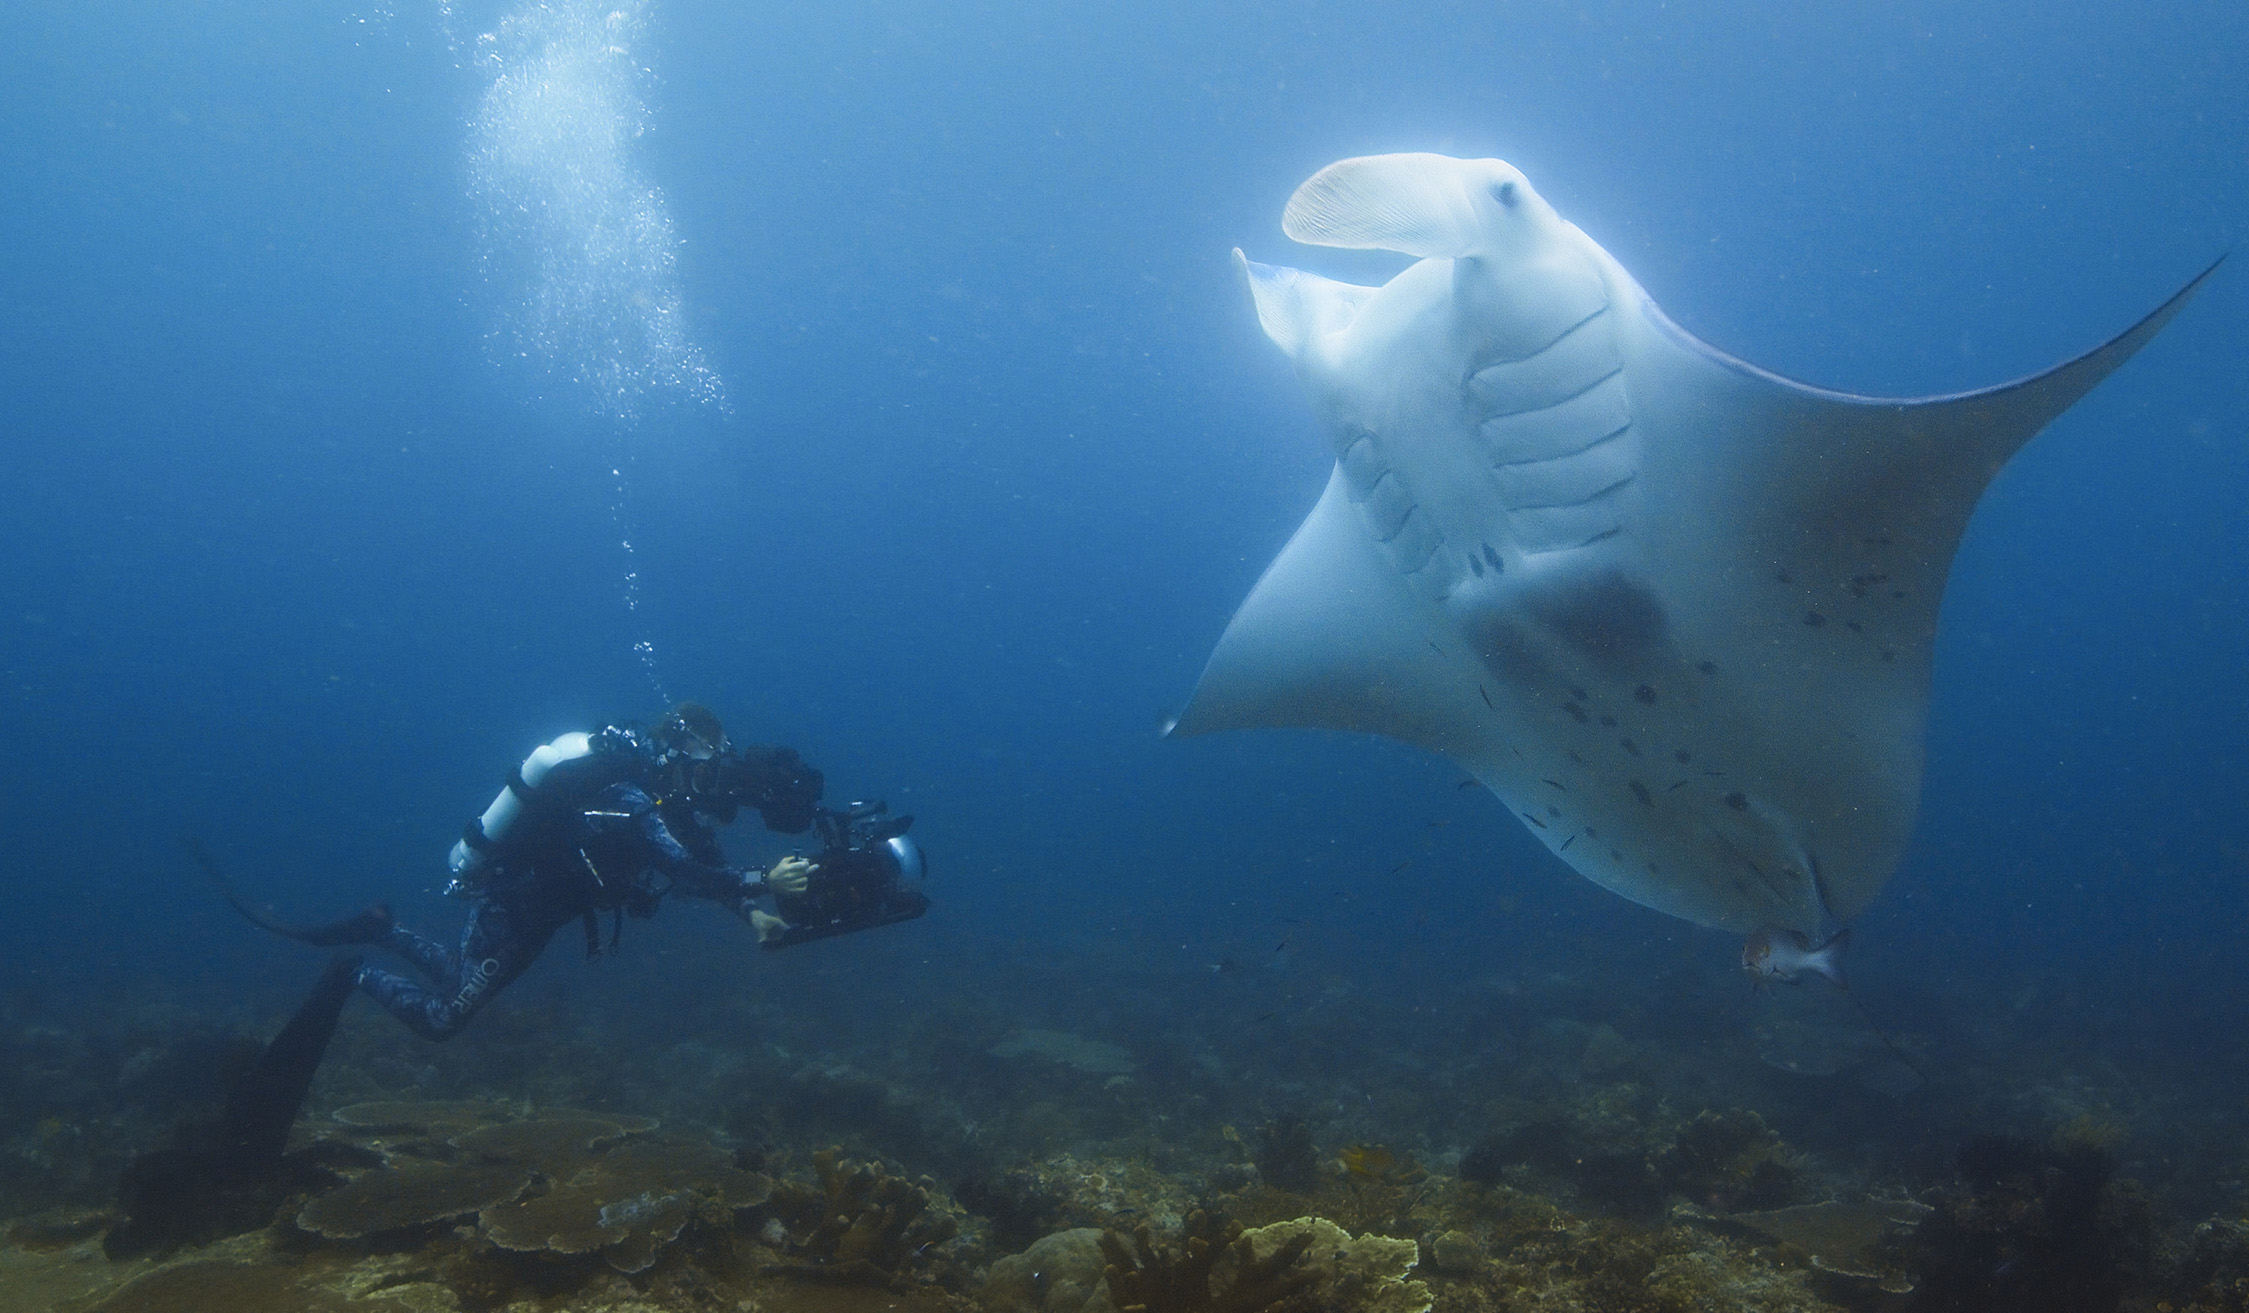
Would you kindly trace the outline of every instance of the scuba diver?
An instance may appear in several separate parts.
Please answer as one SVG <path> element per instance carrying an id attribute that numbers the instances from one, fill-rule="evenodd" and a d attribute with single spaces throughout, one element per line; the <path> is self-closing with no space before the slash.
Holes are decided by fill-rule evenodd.
<path id="1" fill-rule="evenodd" d="M 352 978 L 357 987 L 426 1039 L 446 1040 L 535 961 L 555 932 L 574 920 L 582 923 L 589 960 L 603 956 L 600 914 L 609 913 L 608 953 L 617 950 L 624 916 L 649 917 L 670 892 L 715 901 L 749 922 L 763 948 L 772 949 L 919 917 L 928 909 L 927 896 L 904 883 L 924 875 L 923 857 L 906 834 L 911 816 L 890 817 L 879 801 L 832 810 L 819 805 L 824 778 L 789 747 L 734 747 L 712 711 L 683 701 L 651 731 L 624 725 L 564 735 L 532 752 L 483 814 L 469 822 L 450 854 L 451 893 L 471 903 L 457 950 L 398 926 L 385 902 L 331 924 L 299 927 L 244 899 L 199 849 L 190 848 L 236 910 L 270 931 L 319 946 L 371 945 L 386 948 L 417 968 L 434 989 L 389 970 L 361 965 Z M 715 831 L 745 807 L 757 809 L 769 829 L 790 835 L 816 829 L 824 847 L 817 857 L 787 856 L 762 873 L 728 866 Z"/>

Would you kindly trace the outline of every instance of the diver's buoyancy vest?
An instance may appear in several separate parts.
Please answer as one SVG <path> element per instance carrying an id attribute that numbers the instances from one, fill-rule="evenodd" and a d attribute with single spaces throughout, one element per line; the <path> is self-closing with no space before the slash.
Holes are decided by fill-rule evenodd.
<path id="1" fill-rule="evenodd" d="M 484 866 L 490 851 L 505 840 L 552 770 L 561 765 L 589 757 L 597 751 L 591 735 L 581 732 L 565 734 L 531 752 L 483 814 L 469 822 L 449 853 L 448 864 L 457 885 Z"/>

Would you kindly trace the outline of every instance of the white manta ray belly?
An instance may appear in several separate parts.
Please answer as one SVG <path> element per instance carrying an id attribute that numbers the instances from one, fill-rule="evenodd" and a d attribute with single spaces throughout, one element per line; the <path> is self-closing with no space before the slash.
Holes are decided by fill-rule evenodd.
<path id="1" fill-rule="evenodd" d="M 1669 322 L 1625 271 L 1501 162 L 1412 155 L 1347 160 L 1320 172 L 1292 197 L 1283 227 L 1300 242 L 1401 251 L 1421 259 L 1379 289 L 1237 259 L 1267 334 L 1291 356 L 1335 445 L 1337 465 L 1322 499 L 1228 625 L 1176 732 L 1294 724 L 1384 733 L 1450 756 L 1487 785 L 1575 870 L 1634 901 L 1710 926 L 1817 933 L 1864 910 L 1897 864 L 1917 807 L 1931 648 L 1945 574 L 1977 497 L 2003 460 L 2168 323 L 2202 279 L 2107 345 L 2038 377 L 1952 398 L 1882 399 L 1827 392 L 1764 374 L 1694 340 Z"/>

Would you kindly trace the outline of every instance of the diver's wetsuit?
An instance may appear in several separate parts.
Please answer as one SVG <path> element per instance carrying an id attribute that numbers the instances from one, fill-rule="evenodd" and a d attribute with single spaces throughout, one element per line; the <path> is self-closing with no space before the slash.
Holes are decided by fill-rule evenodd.
<path id="1" fill-rule="evenodd" d="M 684 801 L 666 804 L 632 781 L 610 784 L 579 809 L 545 819 L 542 834 L 526 836 L 493 862 L 475 897 L 457 950 L 394 925 L 378 943 L 414 964 L 436 987 L 434 991 L 391 971 L 362 966 L 356 985 L 426 1039 L 443 1040 L 455 1034 L 477 1010 L 533 964 L 557 929 L 575 920 L 587 922 L 589 952 L 598 951 L 593 917 L 598 911 L 647 917 L 667 891 L 711 899 L 746 917 L 752 900 L 766 891 L 759 876 L 726 866 L 715 834 Z"/>

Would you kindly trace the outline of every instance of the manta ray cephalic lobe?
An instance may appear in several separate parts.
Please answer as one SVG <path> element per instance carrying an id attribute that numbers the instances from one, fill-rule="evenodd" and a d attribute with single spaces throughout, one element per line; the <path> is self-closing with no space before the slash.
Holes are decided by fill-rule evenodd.
<path id="1" fill-rule="evenodd" d="M 1556 214 L 1507 163 L 1412 154 L 1347 159 L 1315 174 L 1288 202 L 1283 231 L 1303 244 L 1400 252 L 1419 261 L 1377 289 L 1236 258 L 1264 330 L 1291 358 L 1338 456 L 1324 495 L 1230 621 L 1173 733 L 1294 725 L 1385 734 L 1452 758 L 1487 786 L 1574 870 L 1629 899 L 1706 926 L 1818 933 L 1863 911 L 1898 864 L 1918 803 L 1934 631 L 1949 564 L 1984 486 L 2018 448 L 2155 336 L 2217 266 L 2107 345 L 2040 375 L 1974 393 L 1911 399 L 1854 396 L 1800 385 L 1730 358 L 1674 326 L 1610 254 Z"/>

